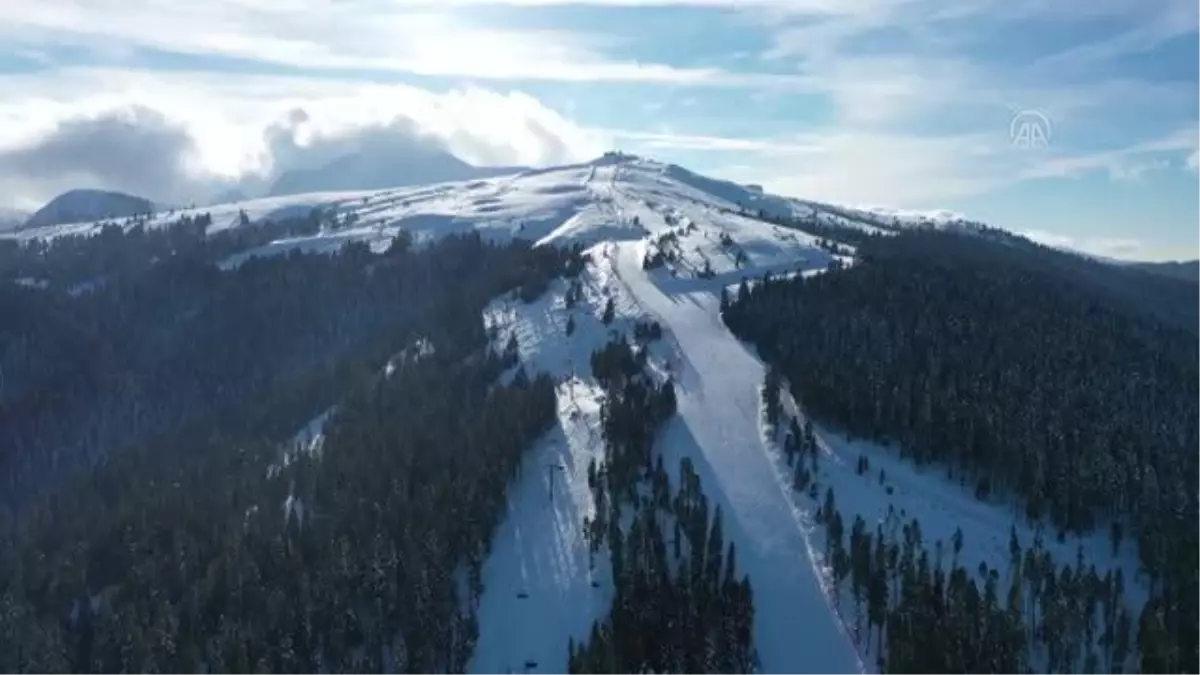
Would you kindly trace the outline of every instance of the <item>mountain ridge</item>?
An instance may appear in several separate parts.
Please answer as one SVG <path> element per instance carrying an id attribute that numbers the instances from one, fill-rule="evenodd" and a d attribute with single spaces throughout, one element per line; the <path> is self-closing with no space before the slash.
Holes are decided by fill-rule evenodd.
<path id="1" fill-rule="evenodd" d="M 340 190 L 364 190 L 406 187 L 424 184 L 476 179 L 523 171 L 526 167 L 484 167 L 472 165 L 447 152 L 441 150 L 415 148 L 399 153 L 389 153 L 371 150 L 345 154 L 319 166 L 285 171 L 271 185 L 266 196 L 278 196 Z"/>
<path id="2" fill-rule="evenodd" d="M 1200 259 L 1188 260 L 1153 262 L 1143 262 L 1129 263 L 1136 268 L 1151 273 L 1194 282 L 1200 282 Z"/>
<path id="3" fill-rule="evenodd" d="M 23 227 L 27 229 L 88 220 L 97 220 L 109 218 L 117 218 L 149 213 L 154 210 L 154 204 L 149 199 L 115 191 L 84 188 L 77 188 L 61 193 L 31 215 L 25 222 Z"/>
<path id="4" fill-rule="evenodd" d="M 769 193 L 760 186 L 706 176 L 678 165 L 613 151 L 588 161 L 538 168 L 498 166 L 486 167 L 473 166 L 441 150 L 421 150 L 407 154 L 409 158 L 397 166 L 394 159 L 377 153 L 351 153 L 317 167 L 286 172 L 277 178 L 265 197 L 249 198 L 235 190 L 228 190 L 207 206 L 176 210 L 170 216 L 150 218 L 148 226 L 165 224 L 173 217 L 211 213 L 219 228 L 236 224 L 237 213 L 244 209 L 252 220 L 288 217 L 313 207 L 332 207 L 352 213 L 360 210 L 349 202 L 362 199 L 372 203 L 386 195 L 402 198 L 404 193 L 419 195 L 434 190 L 451 191 L 455 183 L 467 190 L 478 188 L 480 183 L 508 177 L 516 183 L 537 177 L 583 169 L 590 170 L 617 165 L 649 168 L 700 193 L 709 204 L 719 208 L 741 211 L 752 218 L 760 214 L 775 219 L 808 219 L 839 228 L 868 233 L 888 233 L 914 227 L 973 230 L 994 229 L 1031 241 L 1028 237 L 976 221 L 954 212 L 895 209 L 877 206 L 860 207 Z M 70 224 L 72 232 L 88 231 L 88 224 L 111 216 L 105 214 L 71 220 L 56 218 L 56 223 L 26 221 L 21 229 Z M 1167 273 L 1167 263 L 1102 259 L 1069 247 L 1062 251 L 1114 265 L 1127 265 Z M 416 175 L 422 157 L 436 159 L 434 171 Z M 1188 278 L 1187 261 L 1168 275 Z M 26 236 L 55 236 L 53 231 L 42 233 L 29 232 Z M 388 168 L 403 168 L 403 172 L 389 173 Z M 355 220 L 363 222 L 362 213 Z M 380 224 L 376 217 L 369 222 Z"/>

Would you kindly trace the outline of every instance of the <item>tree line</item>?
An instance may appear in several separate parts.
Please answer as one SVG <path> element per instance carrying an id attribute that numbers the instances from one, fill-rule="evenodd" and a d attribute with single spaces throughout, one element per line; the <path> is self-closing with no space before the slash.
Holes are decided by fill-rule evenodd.
<path id="1" fill-rule="evenodd" d="M 492 246 L 472 235 L 450 237 L 418 252 L 406 236 L 398 236 L 385 254 L 373 255 L 362 242 L 350 242 L 335 255 L 290 254 L 252 259 L 225 271 L 216 265 L 245 233 L 239 228 L 203 237 L 195 230 L 195 245 L 166 252 L 145 244 L 152 239 L 175 236 L 175 227 L 22 245 L 16 253 L 31 267 L 61 256 L 105 257 L 109 249 L 129 246 L 128 260 L 106 272 L 106 282 L 85 293 L 71 294 L 59 284 L 40 289 L 0 283 L 0 311 L 12 320 L 0 325 L 0 426 L 6 433 L 0 452 L 0 499 L 10 507 L 48 481 L 59 481 L 81 464 L 96 464 L 112 449 L 157 437 L 221 430 L 278 437 L 329 405 L 354 378 L 418 336 L 461 344 L 481 339 L 483 329 L 471 322 L 441 320 L 448 312 L 446 299 L 480 306 L 505 289 L 540 285 L 535 279 L 578 271 L 578 253 L 524 245 Z"/>
<path id="2" fill-rule="evenodd" d="M 791 383 L 792 393 L 808 413 L 855 436 L 895 443 L 902 455 L 918 463 L 938 463 L 952 479 L 969 483 L 981 499 L 1018 494 L 1031 521 L 1046 519 L 1064 533 L 1107 529 L 1117 550 L 1127 537 L 1136 546 L 1152 592 L 1139 623 L 1141 668 L 1150 671 L 1197 671 L 1197 380 L 1196 337 L 1162 313 L 1130 310 L 1123 295 L 1110 295 L 1100 269 L 1076 275 L 1077 262 L 982 237 L 948 232 L 919 231 L 860 240 L 858 263 L 828 274 L 747 284 L 721 302 L 726 323 L 738 336 L 756 345 L 763 358 Z"/>

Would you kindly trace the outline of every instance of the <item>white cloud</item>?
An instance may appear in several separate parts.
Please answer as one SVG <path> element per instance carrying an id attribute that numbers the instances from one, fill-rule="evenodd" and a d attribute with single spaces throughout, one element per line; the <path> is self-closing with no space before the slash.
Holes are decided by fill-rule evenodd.
<path id="1" fill-rule="evenodd" d="M 604 130 L 604 134 L 622 141 L 629 141 L 641 151 L 650 154 L 661 150 L 672 151 L 689 150 L 742 152 L 761 154 L 798 154 L 815 149 L 813 145 L 781 139 L 739 138 L 708 135 L 628 130 Z"/>
<path id="2" fill-rule="evenodd" d="M 756 138 L 617 130 L 604 131 L 633 151 L 651 154 L 707 153 L 713 156 L 703 160 L 718 177 L 760 184 L 777 193 L 847 204 L 883 204 L 891 207 L 940 208 L 948 202 L 983 194 L 1021 181 L 1060 178 L 1073 178 L 1097 171 L 1106 173 L 1115 180 L 1141 180 L 1150 172 L 1170 169 L 1170 157 L 1184 157 L 1184 152 L 1193 152 L 1188 162 L 1195 163 L 1195 129 L 1185 129 L 1162 137 L 1103 152 L 1050 154 L 1013 147 L 1006 128 L 1002 131 L 929 136 L 889 131 L 876 131 L 864 127 L 857 130 L 827 129 L 789 136 Z"/>
<path id="3" fill-rule="evenodd" d="M 359 84 L 312 78 L 182 73 L 153 73 L 108 69 L 77 69 L 30 75 L 0 75 L 0 88 L 8 95 L 0 101 L 0 156 L 31 152 L 49 142 L 60 148 L 62 131 L 89 119 L 111 120 L 116 110 L 143 110 L 142 118 L 176 131 L 183 140 L 170 148 L 171 182 L 147 182 L 142 190 L 163 190 L 154 198 L 171 198 L 198 187 L 254 177 L 264 180 L 298 162 L 320 162 L 316 147 L 327 153 L 354 147 L 354 138 L 370 133 L 413 134 L 442 146 L 461 158 L 475 164 L 546 165 L 594 157 L 612 145 L 606 135 L 585 128 L 525 93 L 470 87 L 438 92 L 405 85 Z M 47 198 L 64 187 L 64 180 L 91 182 L 95 187 L 138 188 L 132 179 L 122 182 L 110 171 L 101 171 L 82 159 L 76 168 L 63 159 L 57 176 L 34 176 L 10 163 L 6 173 L 0 164 L 0 191 L 27 206 Z M 272 144 L 265 133 L 300 110 L 295 126 L 285 127 L 289 144 Z M 135 138 L 146 127 L 135 118 L 127 134 Z"/>
<path id="4" fill-rule="evenodd" d="M 0 6 L 0 37 L 31 49 L 49 44 L 82 46 L 93 49 L 144 47 L 194 55 L 232 57 L 317 71 L 362 70 L 487 79 L 522 79 L 573 82 L 631 82 L 736 87 L 805 87 L 804 77 L 761 73 L 734 73 L 716 68 L 689 68 L 610 57 L 609 52 L 620 51 L 622 43 L 612 35 L 545 29 L 475 25 L 461 13 L 446 13 L 447 6 L 421 2 L 281 2 L 261 3 L 244 0 L 193 0 L 165 3 L 154 0 L 95 0 L 51 6 L 40 0 L 9 0 Z"/>
<path id="5" fill-rule="evenodd" d="M 1114 180 L 1129 181 L 1141 181 L 1147 174 L 1170 168 L 1171 163 L 1164 159 L 1154 159 L 1145 161 L 1137 162 L 1118 163 L 1110 169 L 1110 175 Z"/>
<path id="6" fill-rule="evenodd" d="M 1153 125 L 1177 116 L 1194 118 L 1196 88 L 1105 75 L 1105 63 L 1116 57 L 1145 51 L 1177 36 L 1196 31 L 1196 4 L 1187 0 L 1097 0 L 1084 6 L 1028 0 L 967 0 L 951 5 L 927 0 L 863 0 L 819 16 L 772 16 L 761 23 L 771 31 L 772 43 L 759 57 L 776 65 L 788 64 L 831 104 L 831 118 L 805 135 L 803 151 L 768 157 L 760 155 L 753 169 L 734 168 L 745 159 L 730 163 L 731 174 L 788 193 L 841 201 L 868 201 L 928 208 L 1025 180 L 1071 177 L 1101 170 L 1115 180 L 1138 180 L 1178 162 L 1197 147 L 1194 128 L 1139 142 L 1138 137 L 1158 133 Z M 1064 44 L 1071 45 L 1072 23 L 1096 18 L 1119 19 L 1121 30 L 1086 47 L 1069 48 L 1033 66 L 971 56 L 975 40 L 988 39 L 1022 21 L 1058 28 Z M 1014 113 L 1035 109 L 1054 121 L 1055 143 L 1041 153 L 1020 152 L 1010 145 L 1009 125 Z M 678 144 L 692 149 L 723 150 L 722 143 L 684 141 Z M 1071 146 L 1082 139 L 1102 149 L 1083 151 Z M 1073 68 L 1072 78 L 1062 76 L 1067 65 Z"/>
<path id="7" fill-rule="evenodd" d="M 795 135 L 765 138 L 744 138 L 619 130 L 605 130 L 622 143 L 621 147 L 650 155 L 710 153 L 715 157 L 704 157 L 703 164 L 713 167 L 710 174 L 744 183 L 755 183 L 781 194 L 848 204 L 872 203 L 915 208 L 939 208 L 951 199 L 983 193 L 1017 179 L 1020 155 L 1011 151 L 1006 135 L 971 134 L 933 138 L 868 131 L 854 132 L 818 131 Z"/>
<path id="8" fill-rule="evenodd" d="M 1111 110 L 1130 114 L 1194 106 L 1196 91 L 1164 84 L 1112 79 L 1071 84 L 1054 81 L 1055 66 L 1091 64 L 1146 48 L 1178 34 L 1196 9 L 1185 0 L 1094 0 L 1083 6 L 1034 0 L 965 0 L 951 5 L 931 0 L 331 0 L 93 0 L 52 4 L 38 0 L 0 2 L 0 39 L 32 54 L 63 43 L 119 53 L 141 46 L 188 54 L 236 57 L 318 72 L 331 79 L 76 68 L 25 76 L 0 74 L 0 150 L 49 136 L 57 123 L 139 104 L 182 127 L 194 142 L 186 163 L 190 174 L 230 178 L 279 169 L 262 132 L 293 109 L 303 109 L 308 119 L 294 130 L 296 143 L 334 147 L 364 130 L 387 128 L 399 119 L 475 163 L 542 164 L 594 156 L 620 139 L 649 154 L 680 152 L 736 153 L 726 165 L 731 176 L 781 191 L 822 199 L 930 208 L 1022 179 L 1072 177 L 1099 170 L 1121 180 L 1142 177 L 1179 152 L 1193 152 L 1187 163 L 1195 169 L 1195 140 L 1185 147 L 1120 149 L 1082 154 L 1057 146 L 1057 136 L 1100 138 L 1093 125 L 1124 129 Z M 799 135 L 776 138 L 732 138 L 706 134 L 589 129 L 525 94 L 472 87 L 441 93 L 402 85 L 361 84 L 333 79 L 349 70 L 377 77 L 399 72 L 487 81 L 530 80 L 588 83 L 651 83 L 689 87 L 741 87 L 754 104 L 794 91 L 822 95 L 832 106 L 831 118 Z M 725 8 L 737 27 L 771 31 L 773 42 L 763 55 L 775 72 L 742 72 L 637 61 L 635 47 L 616 35 L 482 23 L 470 7 L 543 7 L 553 5 Z M 942 28 L 985 17 L 1003 21 L 1034 16 L 1065 28 L 1081 17 L 1119 18 L 1127 28 L 1095 48 L 1068 50 L 1025 72 L 1009 72 L 963 57 L 959 48 L 980 35 Z M 1041 155 L 1013 153 L 1008 141 L 1010 115 L 1026 107 L 1043 111 L 1055 122 L 1056 145 Z M 867 53 L 861 39 L 884 32 L 889 38 Z M 991 31 L 993 21 L 969 25 L 970 30 Z"/>
<path id="9" fill-rule="evenodd" d="M 59 121 L 50 132 L 0 152 L 0 182 L 9 194 L 22 195 L 44 191 L 58 192 L 84 184 L 95 184 L 98 179 L 104 182 L 99 186 L 157 195 L 177 195 L 188 182 L 187 164 L 195 148 L 193 139 L 185 129 L 153 110 L 134 105 L 95 115 L 84 115 Z"/>
<path id="10" fill-rule="evenodd" d="M 1033 66 L 1037 69 L 1062 75 L 1064 71 L 1083 69 L 1124 55 L 1140 53 L 1179 36 L 1196 32 L 1200 16 L 1200 5 L 1189 0 L 1143 0 L 1136 2 L 1110 2 L 1109 10 L 1123 17 L 1122 23 L 1125 27 L 1121 32 L 1108 38 L 1079 44 L 1038 60 Z"/>
<path id="11" fill-rule="evenodd" d="M 763 20 L 773 42 L 760 56 L 777 64 L 791 64 L 810 90 L 826 94 L 834 110 L 829 127 L 838 132 L 869 130 L 894 132 L 919 130 L 955 133 L 1003 129 L 1013 114 L 1026 109 L 1038 110 L 1071 130 L 1076 137 L 1119 137 L 1134 120 L 1162 120 L 1166 111 L 1194 118 L 1196 89 L 1172 84 L 1105 75 L 1107 62 L 1116 57 L 1143 52 L 1179 36 L 1196 32 L 1198 5 L 1188 0 L 1096 0 L 1085 5 L 1024 0 L 962 0 L 949 6 L 932 0 L 859 0 L 820 16 L 805 15 Z M 976 54 L 977 41 L 991 41 L 997 31 L 1015 31 L 1032 22 L 1058 31 L 1066 48 L 1031 65 Z M 1126 27 L 1114 35 L 1073 39 L 1074 23 L 1099 18 Z"/>
<path id="12" fill-rule="evenodd" d="M 1057 154 L 1039 161 L 1021 172 L 1021 179 L 1057 178 L 1072 178 L 1099 171 L 1105 172 L 1112 178 L 1118 180 L 1137 180 L 1150 171 L 1168 169 L 1171 165 L 1168 157 L 1182 156 L 1190 151 L 1194 156 L 1197 143 L 1197 131 L 1193 126 L 1150 140 L 1131 144 L 1125 147 L 1100 152 L 1069 154 Z"/>
<path id="13" fill-rule="evenodd" d="M 1012 173 L 998 167 L 999 151 L 989 146 L 990 138 L 972 135 L 931 138 L 870 133 L 824 133 L 807 139 L 813 147 L 801 155 L 779 158 L 765 163 L 745 179 L 760 183 L 783 193 L 852 204 L 859 203 L 885 204 L 898 207 L 933 208 L 944 206 L 946 201 L 989 191 L 1011 180 Z"/>

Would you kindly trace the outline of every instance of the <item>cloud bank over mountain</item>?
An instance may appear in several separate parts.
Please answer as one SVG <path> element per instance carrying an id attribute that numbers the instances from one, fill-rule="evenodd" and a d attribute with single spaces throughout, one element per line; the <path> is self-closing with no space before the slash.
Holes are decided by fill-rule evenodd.
<path id="1" fill-rule="evenodd" d="M 223 193 L 264 194 L 284 174 L 315 170 L 347 157 L 362 156 L 377 174 L 392 170 L 388 161 L 395 160 L 398 184 L 412 184 L 417 161 L 426 161 L 433 181 L 462 177 L 445 168 L 451 156 L 464 164 L 479 167 L 557 164 L 598 155 L 607 147 L 601 134 L 586 131 L 527 95 L 470 88 L 437 94 L 403 86 L 366 88 L 362 91 L 315 91 L 306 99 L 267 99 L 251 110 L 234 111 L 233 115 L 212 115 L 201 106 L 193 115 L 157 100 L 106 105 L 100 98 L 90 111 L 70 112 L 50 125 L 0 147 L 0 192 L 23 197 L 19 205 L 32 209 L 64 190 L 81 187 L 136 193 L 164 203 L 204 203 Z"/>

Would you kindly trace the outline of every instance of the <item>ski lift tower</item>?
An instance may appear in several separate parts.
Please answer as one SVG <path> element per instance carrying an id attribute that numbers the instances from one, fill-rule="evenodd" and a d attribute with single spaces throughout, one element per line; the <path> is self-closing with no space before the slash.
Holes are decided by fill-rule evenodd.
<path id="1" fill-rule="evenodd" d="M 557 463 L 549 463 L 545 465 L 547 470 L 549 481 L 549 495 L 550 503 L 553 504 L 554 490 L 553 491 L 555 470 L 561 471 L 565 471 L 566 467 Z"/>

